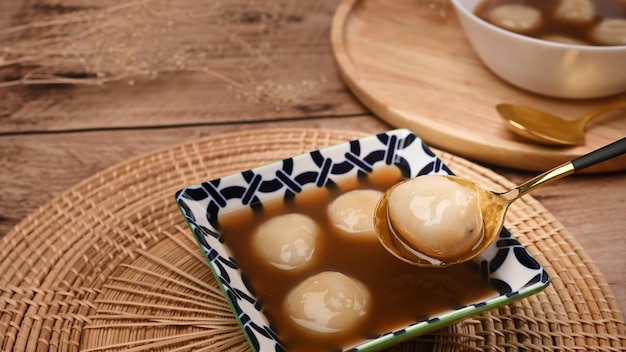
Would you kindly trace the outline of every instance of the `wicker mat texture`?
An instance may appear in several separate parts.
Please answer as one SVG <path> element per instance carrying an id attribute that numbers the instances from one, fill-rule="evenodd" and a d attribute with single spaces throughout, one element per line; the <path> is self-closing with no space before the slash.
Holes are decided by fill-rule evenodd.
<path id="1" fill-rule="evenodd" d="M 26 218 L 0 240 L 0 351 L 246 351 L 250 349 L 180 213 L 174 201 L 174 192 L 182 187 L 237 172 L 290 156 L 364 136 L 361 132 L 302 129 L 272 129 L 207 137 L 153 152 L 112 167 L 82 182 L 54 199 Z M 543 292 L 510 305 L 477 316 L 395 347 L 393 351 L 577 350 L 625 351 L 626 329 L 623 316 L 606 281 L 582 248 L 552 215 L 532 197 L 525 196 L 510 207 L 506 225 L 548 271 L 553 283 Z M 496 190 L 507 189 L 515 185 L 491 171 L 449 154 L 436 151 L 457 175 L 476 180 Z"/>

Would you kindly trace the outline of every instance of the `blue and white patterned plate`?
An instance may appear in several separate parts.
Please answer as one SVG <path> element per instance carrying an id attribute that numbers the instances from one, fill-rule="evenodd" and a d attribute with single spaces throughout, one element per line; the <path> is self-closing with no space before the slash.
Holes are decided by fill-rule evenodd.
<path id="1" fill-rule="evenodd" d="M 318 150 L 246 171 L 184 188 L 176 193 L 176 201 L 232 308 L 234 314 L 254 351 L 280 351 L 284 349 L 261 310 L 261 306 L 242 277 L 242 273 L 220 236 L 219 227 L 219 216 L 241 207 L 261 207 L 263 203 L 272 200 L 291 199 L 304 192 L 321 187 L 329 187 L 344 180 L 353 179 L 371 173 L 379 167 L 397 167 L 406 178 L 426 174 L 452 174 L 451 170 L 414 134 L 403 128 Z M 484 275 L 499 294 L 484 301 L 453 309 L 435 317 L 415 322 L 401 329 L 367 339 L 349 351 L 372 351 L 381 349 L 453 323 L 459 320 L 512 302 L 540 291 L 548 286 L 550 279 L 543 268 L 507 230 L 503 229 L 498 240 L 478 257 Z"/>

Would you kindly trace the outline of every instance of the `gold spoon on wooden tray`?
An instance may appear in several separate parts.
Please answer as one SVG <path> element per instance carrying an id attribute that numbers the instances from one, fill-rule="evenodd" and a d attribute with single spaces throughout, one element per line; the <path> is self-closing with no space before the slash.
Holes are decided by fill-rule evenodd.
<path id="1" fill-rule="evenodd" d="M 499 104 L 495 107 L 499 114 L 513 132 L 527 139 L 541 144 L 569 146 L 584 144 L 585 138 L 585 126 L 591 121 L 610 111 L 626 107 L 626 100 L 623 99 L 600 107 L 574 120 L 567 120 L 553 114 L 527 106 L 512 104 Z"/>
<path id="2" fill-rule="evenodd" d="M 375 212 L 374 221 L 379 240 L 390 253 L 407 263 L 427 267 L 444 267 L 470 260 L 486 249 L 498 236 L 503 226 L 505 215 L 510 204 L 524 195 L 537 188 L 594 165 L 622 155 L 626 153 L 626 137 L 608 145 L 560 165 L 535 177 L 508 191 L 499 193 L 488 190 L 475 183 L 455 176 L 441 175 L 426 175 L 408 179 L 393 186 L 386 191 L 378 203 Z"/>

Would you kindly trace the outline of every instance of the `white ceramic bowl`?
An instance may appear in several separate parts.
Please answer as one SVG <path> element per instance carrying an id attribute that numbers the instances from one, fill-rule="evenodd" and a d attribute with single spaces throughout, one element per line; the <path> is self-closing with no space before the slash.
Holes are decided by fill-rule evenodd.
<path id="1" fill-rule="evenodd" d="M 579 99 L 604 97 L 626 91 L 626 46 L 591 46 L 562 44 L 528 37 L 508 31 L 491 24 L 475 15 L 472 10 L 483 0 L 451 0 L 461 24 L 473 48 L 482 61 L 491 71 L 504 80 L 523 89 L 543 95 L 562 98 Z"/>

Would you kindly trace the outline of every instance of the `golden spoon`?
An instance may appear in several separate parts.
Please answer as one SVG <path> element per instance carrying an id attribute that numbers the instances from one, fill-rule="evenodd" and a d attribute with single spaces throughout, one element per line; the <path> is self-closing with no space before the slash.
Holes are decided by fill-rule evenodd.
<path id="1" fill-rule="evenodd" d="M 406 237 L 396 231 L 397 227 L 389 216 L 388 199 L 391 192 L 400 185 L 406 182 L 413 182 L 420 177 L 406 180 L 395 185 L 386 191 L 379 202 L 375 211 L 375 226 L 380 242 L 391 254 L 408 263 L 420 266 L 431 267 L 443 267 L 467 261 L 472 259 L 488 247 L 498 236 L 503 225 L 505 214 L 510 204 L 522 196 L 539 187 L 599 163 L 616 157 L 626 153 L 626 137 L 613 143 L 558 166 L 527 181 L 517 187 L 502 193 L 498 193 L 485 189 L 477 184 L 454 176 L 442 176 L 459 184 L 469 190 L 476 192 L 478 199 L 478 204 L 483 221 L 483 230 L 477 237 L 471 249 L 457 254 L 451 257 L 432 257 L 423 253 L 432 251 L 417 248 L 415 244 L 407 242 Z"/>
<path id="2" fill-rule="evenodd" d="M 523 137 L 538 143 L 552 145 L 576 145 L 583 144 L 585 140 L 584 130 L 587 123 L 607 112 L 624 107 L 626 107 L 626 100 L 619 100 L 588 113 L 581 117 L 574 120 L 566 120 L 558 116 L 526 106 L 511 104 L 497 104 L 496 109 L 512 131 Z"/>

